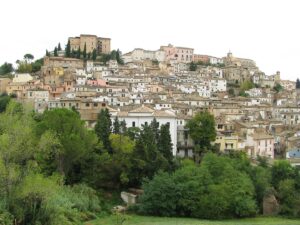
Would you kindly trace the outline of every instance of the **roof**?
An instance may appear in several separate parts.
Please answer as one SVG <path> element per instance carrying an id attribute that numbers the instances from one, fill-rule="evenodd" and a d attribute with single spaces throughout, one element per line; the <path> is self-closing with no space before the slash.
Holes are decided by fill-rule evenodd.
<path id="1" fill-rule="evenodd" d="M 143 105 L 142 106 L 133 110 L 129 111 L 131 113 L 153 113 L 154 111 L 154 110 L 150 108 Z"/>

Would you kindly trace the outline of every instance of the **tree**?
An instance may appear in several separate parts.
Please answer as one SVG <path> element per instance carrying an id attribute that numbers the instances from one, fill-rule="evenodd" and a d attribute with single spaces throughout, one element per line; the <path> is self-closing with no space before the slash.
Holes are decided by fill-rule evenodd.
<path id="1" fill-rule="evenodd" d="M 24 55 L 24 59 L 27 63 L 31 63 L 31 62 L 34 58 L 34 56 L 32 54 L 28 53 Z"/>
<path id="2" fill-rule="evenodd" d="M 61 45 L 59 42 L 58 45 L 57 50 L 60 51 L 62 50 Z"/>
<path id="3" fill-rule="evenodd" d="M 46 49 L 46 56 L 48 56 L 49 58 L 50 54 L 49 51 Z"/>
<path id="4" fill-rule="evenodd" d="M 36 60 L 36 61 L 32 63 L 32 72 L 35 72 L 40 71 L 40 70 L 42 66 L 44 61 L 43 62 L 43 58 L 39 59 Z"/>
<path id="5" fill-rule="evenodd" d="M 65 55 L 66 57 L 70 57 L 71 55 L 71 50 L 70 41 L 69 39 L 65 48 Z"/>
<path id="6" fill-rule="evenodd" d="M 168 162 L 169 164 L 170 169 L 171 169 L 173 162 L 173 153 L 172 155 L 173 150 L 173 146 L 170 133 L 169 124 L 162 124 L 160 128 L 160 134 L 158 140 L 158 149 L 159 151 Z"/>
<path id="7" fill-rule="evenodd" d="M 5 96 L 5 94 L 1 94 L 0 99 L 0 113 L 4 112 L 5 111 L 7 106 L 11 99 L 11 97 L 6 94 Z"/>
<path id="8" fill-rule="evenodd" d="M 81 178 L 80 175 L 81 172 L 80 167 L 81 162 L 92 152 L 97 142 L 96 136 L 85 128 L 84 123 L 76 112 L 66 109 L 55 109 L 50 111 L 45 111 L 37 125 L 36 132 L 41 138 L 39 145 L 42 150 L 39 155 L 39 159 L 42 169 L 45 174 L 50 175 L 54 172 L 59 172 L 61 175 L 66 177 L 67 184 L 76 182 Z"/>
<path id="9" fill-rule="evenodd" d="M 286 178 L 288 179 L 281 180 L 278 185 L 278 192 L 280 203 L 280 214 L 289 216 L 298 217 L 300 216 L 300 197 L 299 190 L 297 190 L 295 184 L 295 180 Z"/>
<path id="10" fill-rule="evenodd" d="M 277 82 L 273 88 L 273 90 L 277 93 L 283 90 L 283 87 L 278 83 Z"/>
<path id="11" fill-rule="evenodd" d="M 115 119 L 113 123 L 113 133 L 116 134 L 120 134 L 120 124 L 118 118 L 119 117 L 115 117 Z"/>
<path id="12" fill-rule="evenodd" d="M 58 55 L 58 51 L 57 47 L 55 47 L 54 52 L 54 56 L 57 57 Z"/>
<path id="13" fill-rule="evenodd" d="M 96 49 L 93 49 L 92 56 L 92 60 L 95 61 L 97 57 L 97 53 Z"/>
<path id="14" fill-rule="evenodd" d="M 240 86 L 241 90 L 244 91 L 251 89 L 255 87 L 252 81 L 248 80 L 245 80 Z"/>
<path id="15" fill-rule="evenodd" d="M 76 58 L 80 59 L 81 55 L 81 51 L 80 46 L 76 54 Z"/>
<path id="16" fill-rule="evenodd" d="M 189 71 L 196 71 L 197 69 L 197 64 L 196 64 L 193 62 L 191 62 L 190 65 L 189 69 L 191 70 Z"/>
<path id="17" fill-rule="evenodd" d="M 300 89 L 300 82 L 299 78 L 297 78 L 296 83 L 296 89 Z"/>
<path id="18" fill-rule="evenodd" d="M 159 169 L 164 170 L 168 169 L 168 162 L 158 150 L 157 141 L 155 138 L 155 135 L 150 125 L 145 124 L 138 137 L 136 143 L 133 154 L 132 163 L 133 167 L 131 173 L 133 185 L 140 185 L 143 177 L 153 178 L 153 176 Z"/>
<path id="19" fill-rule="evenodd" d="M 3 75 L 8 74 L 12 72 L 13 72 L 13 67 L 11 63 L 9 63 L 5 62 L 4 64 L 0 66 L 0 75 Z"/>
<path id="20" fill-rule="evenodd" d="M 279 185 L 280 182 L 286 179 L 295 179 L 297 172 L 295 168 L 291 166 L 291 165 L 288 161 L 282 160 L 278 160 L 280 161 L 276 161 L 272 167 L 271 174 L 272 172 L 272 182 L 273 186 L 277 189 Z"/>
<path id="21" fill-rule="evenodd" d="M 120 123 L 120 133 L 122 134 L 126 134 L 127 132 L 127 128 L 125 120 L 122 120 Z"/>
<path id="22" fill-rule="evenodd" d="M 95 130 L 96 134 L 101 142 L 102 142 L 105 149 L 106 150 L 110 153 L 112 153 L 111 145 L 110 142 L 109 137 L 111 133 L 111 129 L 112 123 L 111 121 L 109 112 L 107 108 L 105 109 L 101 109 L 100 113 L 98 115 L 97 122 L 95 126 Z"/>
<path id="23" fill-rule="evenodd" d="M 86 59 L 87 55 L 86 42 L 84 45 L 83 56 L 83 58 Z"/>
<path id="24" fill-rule="evenodd" d="M 195 152 L 197 157 L 201 156 L 203 153 L 211 149 L 211 142 L 215 140 L 216 136 L 215 123 L 214 116 L 209 113 L 209 112 L 205 111 L 203 112 L 197 113 L 192 119 L 187 122 L 186 127 L 187 128 L 189 129 L 189 133 L 195 144 Z"/>
<path id="25" fill-rule="evenodd" d="M 116 59 L 118 63 L 119 64 L 124 65 L 124 62 L 121 56 L 121 51 L 118 49 L 117 48 L 116 55 Z"/>
<path id="26" fill-rule="evenodd" d="M 157 143 L 159 139 L 159 124 L 156 119 L 155 117 L 151 122 L 150 125 L 150 127 L 154 135 L 155 144 L 156 143 Z"/>

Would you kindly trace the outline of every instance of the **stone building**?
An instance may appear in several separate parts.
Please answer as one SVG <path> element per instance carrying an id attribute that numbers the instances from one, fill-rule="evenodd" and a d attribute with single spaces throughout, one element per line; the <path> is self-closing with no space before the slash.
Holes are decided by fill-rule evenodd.
<path id="1" fill-rule="evenodd" d="M 78 37 L 70 37 L 69 40 L 70 41 L 71 51 L 74 50 L 76 51 L 80 49 L 82 51 L 84 50 L 84 46 L 86 46 L 86 52 L 88 53 L 92 53 L 94 49 L 99 53 L 106 53 L 104 54 L 110 53 L 111 49 L 111 39 L 109 38 L 97 37 L 96 35 L 92 35 L 82 34 Z"/>

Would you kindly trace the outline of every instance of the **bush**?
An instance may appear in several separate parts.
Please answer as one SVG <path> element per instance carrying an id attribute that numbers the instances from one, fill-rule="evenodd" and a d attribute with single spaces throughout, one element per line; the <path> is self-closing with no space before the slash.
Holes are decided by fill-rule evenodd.
<path id="1" fill-rule="evenodd" d="M 235 167 L 233 165 L 240 163 L 237 160 L 222 156 L 217 156 L 213 154 L 207 154 L 203 159 L 199 167 L 194 164 L 188 163 L 171 175 L 164 173 L 159 173 L 150 181 L 144 182 L 144 193 L 141 198 L 140 211 L 145 214 L 165 216 L 181 215 L 182 216 L 189 216 L 208 219 L 216 219 L 236 217 L 247 217 L 255 215 L 257 211 L 257 207 L 254 197 L 254 187 L 249 175 L 235 168 L 243 168 L 240 164 Z"/>

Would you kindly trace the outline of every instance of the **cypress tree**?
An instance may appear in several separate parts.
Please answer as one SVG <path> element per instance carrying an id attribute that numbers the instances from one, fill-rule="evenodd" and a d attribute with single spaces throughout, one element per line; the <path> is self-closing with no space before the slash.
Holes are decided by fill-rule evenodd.
<path id="1" fill-rule="evenodd" d="M 57 47 L 55 47 L 54 52 L 54 56 L 58 56 L 58 52 Z"/>
<path id="2" fill-rule="evenodd" d="M 120 124 L 118 118 L 119 117 L 116 117 L 113 123 L 113 133 L 116 134 L 120 134 Z"/>
<path id="3" fill-rule="evenodd" d="M 168 123 L 166 124 L 161 125 L 160 130 L 160 132 L 158 142 L 158 149 L 163 156 L 168 162 L 170 167 L 172 166 L 173 158 L 172 149 L 173 145 L 171 139 L 169 125 Z"/>
<path id="4" fill-rule="evenodd" d="M 95 61 L 97 57 L 97 52 L 95 48 L 92 53 L 92 60 Z"/>
<path id="5" fill-rule="evenodd" d="M 57 50 L 59 51 L 63 50 L 61 48 L 61 44 L 59 43 L 58 42 L 58 46 Z"/>
<path id="6" fill-rule="evenodd" d="M 95 132 L 98 137 L 100 141 L 102 141 L 104 148 L 110 153 L 112 153 L 112 150 L 110 142 L 109 137 L 111 133 L 111 120 L 110 115 L 108 109 L 102 109 L 98 115 L 97 122 L 95 126 Z"/>
<path id="7" fill-rule="evenodd" d="M 86 59 L 87 55 L 86 48 L 86 44 L 85 42 L 83 53 L 83 58 Z"/>
<path id="8" fill-rule="evenodd" d="M 65 49 L 65 55 L 66 57 L 70 57 L 71 55 L 71 50 L 70 41 L 69 39 Z"/>
<path id="9" fill-rule="evenodd" d="M 76 58 L 80 59 L 81 55 L 81 48 L 79 46 L 79 49 L 78 49 Z"/>

